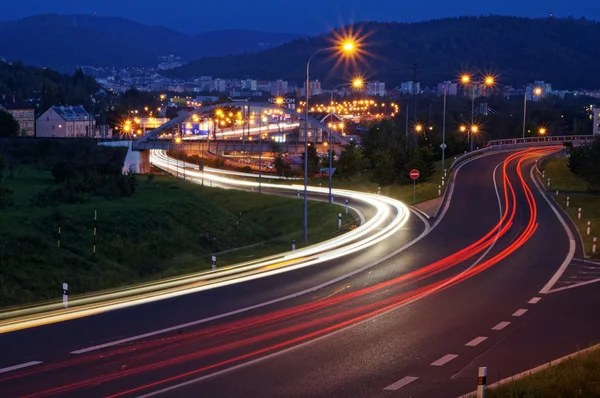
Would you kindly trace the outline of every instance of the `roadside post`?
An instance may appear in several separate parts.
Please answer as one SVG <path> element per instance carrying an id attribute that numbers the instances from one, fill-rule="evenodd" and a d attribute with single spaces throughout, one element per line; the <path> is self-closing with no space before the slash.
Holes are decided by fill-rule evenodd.
<path id="1" fill-rule="evenodd" d="M 413 181 L 413 204 L 417 203 L 416 202 L 416 181 L 419 177 L 420 174 L 418 170 L 416 169 L 412 169 L 409 174 L 409 175 Z M 442 186 L 443 184 L 443 178 L 442 180 Z"/>
<path id="2" fill-rule="evenodd" d="M 216 264 L 217 264 L 216 260 L 216 256 L 212 256 L 212 262 L 211 260 L 212 266 L 212 270 L 215 270 L 216 268 Z"/>
<path id="3" fill-rule="evenodd" d="M 578 218 L 580 221 L 581 217 L 581 213 L 582 209 L 580 208 L 578 208 Z"/>
<path id="4" fill-rule="evenodd" d="M 378 195 L 382 194 L 379 192 L 381 192 L 381 188 L 382 187 L 378 186 L 377 195 Z"/>
<path id="5" fill-rule="evenodd" d="M 342 214 L 340 213 L 338 213 L 338 229 L 341 229 L 342 225 Z"/>
<path id="6" fill-rule="evenodd" d="M 591 221 L 588 221 L 587 224 L 587 233 L 588 237 L 590 235 L 591 225 Z"/>
<path id="7" fill-rule="evenodd" d="M 345 201 L 345 211 L 347 215 L 349 211 L 349 201 L 347 198 Z"/>
<path id="8" fill-rule="evenodd" d="M 567 209 L 569 207 L 569 203 L 570 199 L 571 198 L 567 197 L 566 204 Z"/>
<path id="9" fill-rule="evenodd" d="M 442 179 L 441 185 L 444 186 L 445 186 L 445 179 L 443 176 Z"/>
<path id="10" fill-rule="evenodd" d="M 550 178 L 548 178 L 547 182 L 547 186 L 550 187 Z"/>
<path id="11" fill-rule="evenodd" d="M 487 367 L 479 367 L 478 372 L 477 389 L 477 393 L 476 397 L 479 398 L 484 398 L 486 385 Z"/>
<path id="12" fill-rule="evenodd" d="M 296 241 L 294 240 L 292 240 L 292 249 L 293 251 L 296 250 Z"/>
<path id="13" fill-rule="evenodd" d="M 62 286 L 63 302 L 63 306 L 65 309 L 68 308 L 68 285 L 67 283 L 63 283 Z"/>
<path id="14" fill-rule="evenodd" d="M 597 239 L 595 236 L 593 239 L 592 253 L 595 253 L 597 248 Z"/>

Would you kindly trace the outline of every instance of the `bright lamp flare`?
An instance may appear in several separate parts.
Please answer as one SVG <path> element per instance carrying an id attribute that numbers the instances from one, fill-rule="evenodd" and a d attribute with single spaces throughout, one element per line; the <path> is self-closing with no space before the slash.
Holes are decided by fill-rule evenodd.
<path id="1" fill-rule="evenodd" d="M 539 134 L 541 135 L 545 135 L 547 131 L 546 128 L 540 128 L 539 130 Z"/>
<path id="2" fill-rule="evenodd" d="M 485 84 L 489 86 L 493 85 L 495 82 L 495 81 L 494 77 L 490 76 L 489 76 L 485 78 Z"/>
<path id="3" fill-rule="evenodd" d="M 461 82 L 464 83 L 469 83 L 471 79 L 471 77 L 470 76 L 465 74 L 461 76 Z"/>
<path id="4" fill-rule="evenodd" d="M 352 83 L 353 87 L 357 88 L 361 88 L 362 87 L 364 83 L 362 79 L 363 78 L 355 78 Z"/>
<path id="5" fill-rule="evenodd" d="M 344 51 L 353 51 L 354 49 L 354 43 L 352 42 L 346 42 L 343 46 Z"/>
<path id="6" fill-rule="evenodd" d="M 467 128 L 466 126 L 462 125 L 459 127 L 459 130 L 462 132 L 466 132 Z"/>
<path id="7" fill-rule="evenodd" d="M 538 87 L 534 89 L 534 94 L 537 95 L 541 95 L 542 93 L 542 89 L 539 87 Z"/>
<path id="8" fill-rule="evenodd" d="M 479 129 L 480 128 L 476 125 L 474 125 L 471 127 L 471 131 L 474 133 L 477 133 Z"/>
<path id="9" fill-rule="evenodd" d="M 423 130 L 423 126 L 419 124 L 415 126 L 415 131 L 417 132 L 421 132 Z"/>

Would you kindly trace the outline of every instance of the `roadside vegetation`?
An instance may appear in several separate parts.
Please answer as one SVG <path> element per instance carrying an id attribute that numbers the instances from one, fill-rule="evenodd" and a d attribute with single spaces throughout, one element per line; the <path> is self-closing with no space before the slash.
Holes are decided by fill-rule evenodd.
<path id="1" fill-rule="evenodd" d="M 549 158 L 543 162 L 542 168 L 545 172 L 545 179 L 550 178 L 551 184 L 547 189 L 552 192 L 559 190 L 559 196 L 554 198 L 569 215 L 577 227 L 583 242 L 585 251 L 588 256 L 600 259 L 600 250 L 592 253 L 593 237 L 600 238 L 600 138 L 591 144 L 571 149 L 569 158 Z M 586 234 L 588 222 L 591 222 L 590 235 Z M 580 220 L 578 217 L 578 208 L 582 208 Z M 567 196 L 570 200 L 567 208 Z M 546 180 L 542 181 L 547 185 Z"/>
<path id="2" fill-rule="evenodd" d="M 485 394 L 485 398 L 559 398 L 600 397 L 600 350 L 595 350 L 566 360 L 558 364 L 518 380 L 507 383 L 496 388 L 487 390 Z"/>
<path id="3" fill-rule="evenodd" d="M 212 255 L 216 253 L 219 267 L 290 250 L 292 238 L 302 248 L 302 200 L 198 186 L 169 176 L 152 174 L 147 176 L 99 174 L 100 168 L 121 165 L 123 154 L 113 148 L 97 147 L 93 141 L 77 140 L 59 143 L 27 140 L 27 145 L 17 144 L 4 142 L 4 164 L 19 161 L 10 171 L 5 167 L 2 188 L 9 192 L 10 200 L 0 212 L 0 306 L 6 306 L 59 298 L 61 282 L 68 282 L 72 294 L 80 294 L 170 276 L 210 269 Z M 337 228 L 337 215 L 341 208 L 323 203 L 309 203 L 309 240 L 311 244 L 333 237 L 349 228 L 354 222 L 353 217 L 344 215 L 342 231 Z M 94 254 L 94 227 L 97 232 Z M 70 159 L 67 166 L 60 159 Z"/>

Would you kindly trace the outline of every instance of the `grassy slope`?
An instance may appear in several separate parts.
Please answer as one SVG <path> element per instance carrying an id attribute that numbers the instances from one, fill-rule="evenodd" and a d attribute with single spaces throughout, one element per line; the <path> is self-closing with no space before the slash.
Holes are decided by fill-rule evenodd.
<path id="1" fill-rule="evenodd" d="M 546 178 L 550 177 L 551 183 L 549 190 L 569 191 L 574 193 L 564 194 L 560 194 L 556 199 L 564 210 L 565 209 L 574 221 L 583 239 L 585 250 L 587 254 L 596 258 L 600 258 L 600 251 L 592 254 L 592 240 L 594 236 L 600 238 L 600 196 L 586 194 L 587 188 L 587 183 L 568 169 L 568 158 L 550 158 L 543 163 L 542 168 L 545 172 Z M 591 232 L 589 236 L 587 234 L 587 222 L 591 220 Z M 578 208 L 582 208 L 582 216 L 581 220 L 578 219 Z M 569 198 L 569 208 L 566 207 L 566 201 L 567 195 Z"/>
<path id="2" fill-rule="evenodd" d="M 218 265 L 222 266 L 290 249 L 290 241 L 293 237 L 301 247 L 302 202 L 294 199 L 229 190 L 213 189 L 184 182 L 171 177 L 159 176 L 151 182 L 141 175 L 137 191 L 132 197 L 110 201 L 93 197 L 89 203 L 42 208 L 35 208 L 29 205 L 29 199 L 37 192 L 54 181 L 50 172 L 22 166 L 14 180 L 6 180 L 6 185 L 14 190 L 15 206 L 0 212 L 0 305 L 10 305 L 60 297 L 60 284 L 64 281 L 69 282 L 72 294 L 84 293 L 156 278 L 209 268 L 211 253 L 238 248 L 261 242 L 268 242 L 250 249 L 234 251 L 218 257 Z M 309 203 L 309 236 L 311 244 L 338 234 L 337 217 L 340 208 L 323 203 Z M 98 213 L 97 255 L 92 254 L 94 215 L 96 209 Z M 57 249 L 57 230 L 61 218 L 61 248 Z M 207 232 L 217 239 L 212 243 L 205 239 Z M 352 223 L 352 217 L 344 215 L 344 224 Z M 235 228 L 240 211 L 242 215 L 239 227 Z"/>
<path id="3" fill-rule="evenodd" d="M 508 383 L 497 388 L 486 391 L 485 398 L 550 398 L 600 397 L 600 350 L 595 350 L 577 357 L 569 359 L 556 365 L 522 379 Z"/>

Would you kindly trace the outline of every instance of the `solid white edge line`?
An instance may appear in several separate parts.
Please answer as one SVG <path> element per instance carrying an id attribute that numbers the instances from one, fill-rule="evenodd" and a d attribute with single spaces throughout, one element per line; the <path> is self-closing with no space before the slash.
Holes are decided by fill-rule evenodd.
<path id="1" fill-rule="evenodd" d="M 147 398 L 155 396 L 183 387 L 200 382 L 204 380 L 222 375 L 232 371 L 256 364 L 256 363 L 276 357 L 328 338 L 345 331 L 354 328 L 395 311 L 430 295 L 434 293 L 442 287 L 452 282 L 462 274 L 461 273 L 443 285 L 421 296 L 416 297 L 401 305 L 390 309 L 370 318 L 365 319 L 353 324 L 321 336 L 290 347 L 246 362 L 205 375 L 136 397 L 139 398 Z M 502 214 L 500 196 L 497 189 L 495 173 L 497 169 L 502 162 L 500 162 L 494 170 L 493 176 L 500 208 L 500 218 Z M 419 237 L 405 245 L 405 249 L 416 243 L 425 236 L 425 230 Z M 462 166 L 485 155 L 467 160 L 456 169 L 457 174 Z M 486 251 L 476 262 L 462 273 L 466 272 L 482 260 L 487 253 Z M 430 232 L 435 228 L 437 224 L 429 228 L 425 220 L 421 218 Z M 437 219 L 440 220 L 444 217 L 447 209 L 446 207 Z M 391 254 L 380 260 L 384 261 L 388 259 L 387 257 L 392 257 L 396 254 Z M 488 251 L 493 247 L 498 239 L 498 235 Z M 398 252 L 405 250 L 401 247 Z M 448 202 L 452 199 L 450 194 Z M 416 213 L 420 218 L 420 215 Z"/>
<path id="2" fill-rule="evenodd" d="M 526 309 L 519 309 L 513 313 L 512 316 L 515 317 L 519 317 L 525 314 L 528 310 Z"/>
<path id="3" fill-rule="evenodd" d="M 431 363 L 430 366 L 442 366 L 446 364 L 454 359 L 458 357 L 458 355 L 454 354 L 447 354 L 442 357 Z"/>
<path id="4" fill-rule="evenodd" d="M 411 376 L 407 376 L 403 378 L 383 389 L 385 390 L 392 391 L 396 391 L 401 388 L 417 380 L 419 378 L 417 377 Z"/>
<path id="5" fill-rule="evenodd" d="M 482 336 L 478 336 L 480 337 L 477 337 L 465 344 L 465 346 L 472 347 L 474 347 L 478 345 L 487 339 L 489 337 Z"/>
<path id="6" fill-rule="evenodd" d="M 29 362 L 28 362 L 0 369 L 0 373 L 5 373 L 16 370 L 32 366 L 43 363 L 42 361 L 31 361 Z"/>
<path id="7" fill-rule="evenodd" d="M 528 301 L 528 304 L 537 304 L 541 299 L 541 297 L 534 297 Z"/>
<path id="8" fill-rule="evenodd" d="M 595 350 L 600 349 L 600 343 L 590 347 L 551 361 L 539 366 L 514 375 L 501 380 L 497 382 L 491 384 L 487 386 L 487 389 L 493 389 L 510 382 L 518 380 L 558 364 L 564 361 L 572 358 L 578 356 L 582 355 Z M 473 398 L 477 391 L 472 391 L 472 392 L 462 395 L 456 398 Z"/>
<path id="9" fill-rule="evenodd" d="M 512 323 L 507 321 L 503 321 L 501 322 L 500 322 L 491 329 L 497 331 L 498 331 L 502 330 Z"/>
<path id="10" fill-rule="evenodd" d="M 536 187 L 541 195 L 548 204 L 561 223 L 566 232 L 569 239 L 569 251 L 565 259 L 556 272 L 547 283 L 539 292 L 541 294 L 547 294 L 557 282 L 559 278 L 563 275 L 574 256 L 576 248 L 576 245 L 574 237 L 570 229 L 562 216 L 555 206 L 547 196 L 540 186 L 540 185 L 534 175 L 534 171 L 537 167 L 537 163 L 536 166 L 531 168 L 530 175 Z"/>

